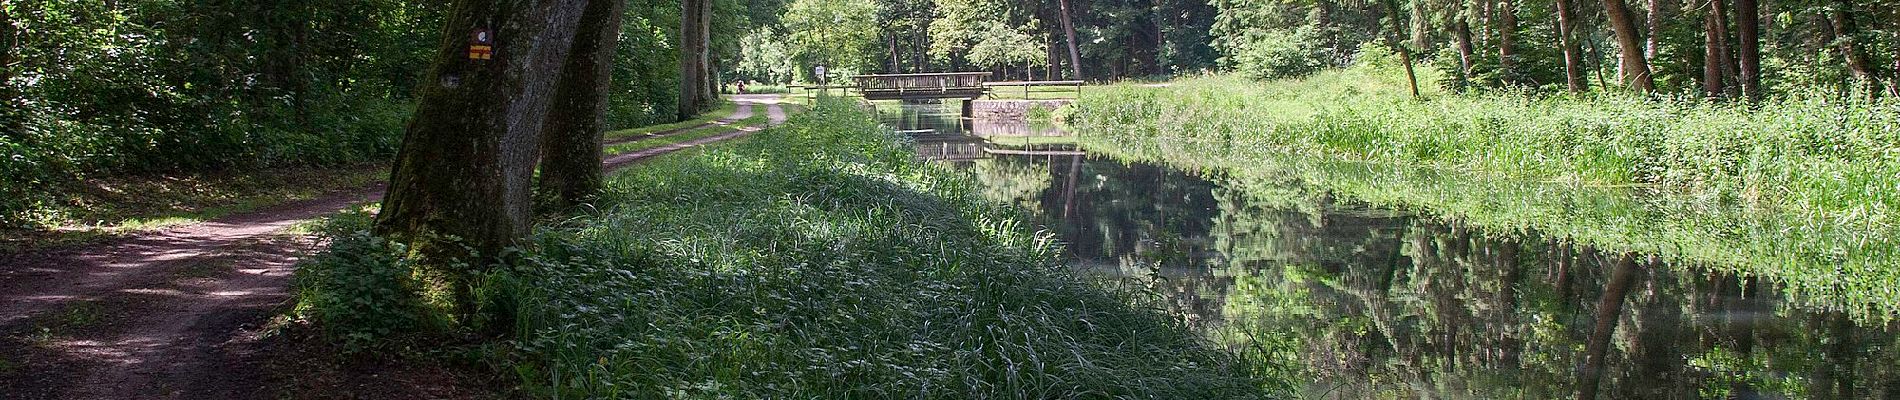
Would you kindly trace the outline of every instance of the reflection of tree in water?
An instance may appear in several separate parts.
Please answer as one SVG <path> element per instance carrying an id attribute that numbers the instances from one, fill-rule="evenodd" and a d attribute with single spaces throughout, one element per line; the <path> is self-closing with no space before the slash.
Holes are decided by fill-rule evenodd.
<path id="1" fill-rule="evenodd" d="M 1221 332 L 1270 371 L 1315 384 L 1304 391 L 1328 398 L 1715 398 L 1773 395 L 1801 398 L 1893 398 L 1900 393 L 1900 358 L 1894 327 L 1859 327 L 1839 314 L 1791 309 L 1778 301 L 1782 294 L 1760 280 L 1667 265 L 1653 258 L 1606 254 L 1531 233 L 1487 233 L 1432 218 L 1411 218 L 1358 206 L 1261 178 L 1225 179 L 1215 192 L 1221 212 L 1211 230 L 1215 249 L 1226 256 L 1217 274 L 1234 276 L 1234 287 L 1224 309 L 1229 325 Z"/>
<path id="2" fill-rule="evenodd" d="M 1055 182 L 1048 159 L 1037 157 L 1000 157 L 973 162 L 968 168 L 982 186 L 981 193 L 986 199 L 996 203 L 1010 205 L 1039 214 L 1043 213 L 1042 200 L 1044 193 L 1049 192 Z M 1067 157 L 1063 157 L 1063 164 L 1067 164 Z"/>
<path id="3" fill-rule="evenodd" d="M 1604 252 L 1534 232 L 1487 232 L 1462 223 L 1368 207 L 1307 188 L 1294 178 L 1255 174 L 1214 176 L 1212 181 L 1171 169 L 1099 160 L 1072 165 L 1061 157 L 999 158 L 978 172 L 995 198 L 1041 210 L 1068 245 L 1079 267 L 1131 275 L 1156 274 L 1174 309 L 1215 323 L 1197 324 L 1254 360 L 1263 372 L 1314 385 L 1300 389 L 1311 398 L 1596 398 L 1605 399 L 1784 398 L 1844 399 L 1900 397 L 1900 325 L 1847 318 L 1847 313 L 1812 310 L 1769 282 L 1691 265 L 1674 265 L 1646 256 Z"/>

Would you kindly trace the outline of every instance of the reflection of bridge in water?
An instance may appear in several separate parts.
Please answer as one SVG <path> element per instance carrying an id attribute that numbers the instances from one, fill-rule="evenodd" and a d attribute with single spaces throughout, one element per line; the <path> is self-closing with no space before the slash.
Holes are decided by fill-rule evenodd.
<path id="1" fill-rule="evenodd" d="M 959 108 L 950 102 L 907 102 L 901 106 L 880 108 L 881 120 L 914 141 L 919 158 L 937 161 L 963 162 L 986 159 L 1001 155 L 1012 156 L 1048 156 L 1077 157 L 1085 155 L 1074 143 L 1072 134 L 1053 126 L 1032 124 L 1021 120 L 970 119 L 961 117 Z"/>

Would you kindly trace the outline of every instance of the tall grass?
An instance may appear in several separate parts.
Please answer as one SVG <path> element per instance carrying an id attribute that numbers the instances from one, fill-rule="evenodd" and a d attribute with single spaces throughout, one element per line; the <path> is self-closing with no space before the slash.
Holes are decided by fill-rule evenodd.
<path id="1" fill-rule="evenodd" d="M 1091 91 L 1072 113 L 1072 122 L 1096 144 L 1090 150 L 1198 169 L 1217 168 L 1234 172 L 1237 180 L 1296 181 L 1376 204 L 1405 207 L 1501 230 L 1534 229 L 1611 249 L 1647 252 L 1773 277 L 1825 306 L 1886 320 L 1900 314 L 1900 265 L 1892 260 L 1897 246 L 1894 215 L 1900 178 L 1900 103 L 1890 99 L 1841 101 L 1819 97 L 1779 98 L 1758 107 L 1619 97 L 1553 97 L 1524 94 L 1461 95 L 1434 93 L 1421 100 L 1409 99 L 1385 70 L 1359 68 L 1322 73 L 1309 79 L 1256 83 L 1225 75 L 1187 79 L 1165 88 L 1119 87 Z"/>
<path id="2" fill-rule="evenodd" d="M 920 160 L 865 111 L 834 100 L 741 142 L 648 162 L 613 178 L 595 213 L 549 222 L 483 292 L 503 306 L 494 310 L 513 317 L 519 376 L 538 395 L 560 398 L 1258 398 L 1267 384 L 1142 296 L 1070 274 L 1061 266 L 1056 245 L 979 195 L 969 177 Z"/>

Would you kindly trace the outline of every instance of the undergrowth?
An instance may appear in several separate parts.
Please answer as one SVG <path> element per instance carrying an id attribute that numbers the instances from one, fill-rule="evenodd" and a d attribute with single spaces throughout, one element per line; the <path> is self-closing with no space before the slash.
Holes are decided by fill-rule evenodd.
<path id="1" fill-rule="evenodd" d="M 594 213 L 545 222 L 527 247 L 479 289 L 513 325 L 513 350 L 497 353 L 538 396 L 568 398 L 1253 398 L 1278 385 L 1258 379 L 1230 353 L 1216 348 L 1162 310 L 1152 295 L 1074 276 L 1060 264 L 1056 243 L 1021 224 L 1015 215 L 983 200 L 970 178 L 917 159 L 890 130 L 847 102 L 833 100 L 795 117 L 790 123 L 692 156 L 662 157 L 612 178 Z M 403 324 L 410 315 L 380 315 L 349 302 L 315 302 L 309 287 L 381 288 L 403 280 L 344 277 L 363 263 L 403 269 L 401 259 L 354 258 L 341 252 L 402 253 L 367 236 L 343 234 L 332 252 L 303 267 L 332 270 L 300 281 L 309 315 L 356 316 L 318 321 L 332 331 L 376 336 L 384 332 L 335 324 Z M 395 297 L 392 304 L 414 310 L 415 299 Z M 326 296 L 381 298 L 371 293 L 348 295 L 333 289 Z"/>

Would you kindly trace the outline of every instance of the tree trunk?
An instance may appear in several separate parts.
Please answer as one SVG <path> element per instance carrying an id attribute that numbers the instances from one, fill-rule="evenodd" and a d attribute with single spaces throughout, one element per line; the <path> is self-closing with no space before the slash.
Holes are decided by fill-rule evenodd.
<path id="1" fill-rule="evenodd" d="M 1566 82 L 1569 93 L 1579 93 L 1585 90 L 1586 84 L 1583 74 L 1581 49 L 1575 36 L 1576 20 L 1574 7 L 1569 0 L 1555 0 L 1559 30 L 1559 40 L 1564 55 Z"/>
<path id="2" fill-rule="evenodd" d="M 1060 0 L 1059 3 L 1061 15 L 1060 20 L 1067 39 L 1067 48 L 1069 55 L 1071 66 L 1071 70 L 1074 75 L 1072 79 L 1080 80 L 1084 78 L 1077 39 L 1072 20 L 1071 0 Z"/>
<path id="3" fill-rule="evenodd" d="M 1515 0 L 1504 0 L 1498 4 L 1497 10 L 1499 23 L 1498 30 L 1498 44 L 1499 64 L 1503 82 L 1508 85 L 1516 85 L 1522 83 L 1521 75 L 1517 69 L 1517 58 L 1515 46 L 1515 34 L 1518 28 L 1515 4 Z"/>
<path id="4" fill-rule="evenodd" d="M 711 32 L 713 0 L 700 0 L 695 2 L 699 7 L 697 14 L 699 20 L 697 24 L 699 31 L 696 39 L 699 44 L 697 49 L 699 58 L 698 64 L 702 90 L 698 111 L 703 112 L 713 109 L 720 96 L 718 71 L 715 67 L 711 52 Z"/>
<path id="5" fill-rule="evenodd" d="M 1837 35 L 1836 44 L 1850 74 L 1860 84 L 1873 84 L 1875 79 L 1867 54 L 1859 43 L 1862 34 L 1855 21 L 1853 13 L 1857 11 L 1849 0 L 1833 0 L 1831 6 L 1830 22 Z"/>
<path id="6" fill-rule="evenodd" d="M 1760 60 L 1760 31 L 1761 27 L 1760 18 L 1761 11 L 1758 0 L 1736 0 L 1736 17 L 1739 51 L 1738 50 L 1739 80 L 1743 97 L 1752 103 L 1762 100 Z"/>
<path id="7" fill-rule="evenodd" d="M 466 257 L 497 255 L 531 230 L 531 180 L 539 152 L 540 137 L 553 99 L 556 84 L 587 0 L 460 0 L 446 14 L 445 32 L 425 85 L 419 89 L 419 105 L 409 121 L 376 225 L 377 234 L 414 246 L 411 250 L 431 259 L 428 264 L 447 265 L 449 259 L 466 259 L 471 266 L 485 263 Z M 437 304 L 455 315 L 468 315 L 474 308 L 468 268 L 425 271 L 433 291 L 452 292 L 453 304 Z M 491 60 L 474 60 L 474 32 L 487 28 L 493 41 Z M 446 238 L 458 239 L 476 254 L 469 254 L 459 246 L 438 242 Z"/>
<path id="8" fill-rule="evenodd" d="M 1704 26 L 1705 46 L 1703 80 L 1705 95 L 1710 98 L 1725 98 L 1728 89 L 1726 83 L 1728 75 L 1726 72 L 1729 59 L 1726 49 L 1727 38 L 1724 0 L 1707 0 L 1704 16 Z"/>
<path id="9" fill-rule="evenodd" d="M 704 78 L 701 74 L 703 68 L 698 64 L 704 59 L 700 56 L 705 46 L 704 42 L 699 41 L 700 21 L 696 14 L 701 10 L 699 4 L 711 0 L 681 0 L 682 12 L 680 34 L 681 45 L 679 54 L 681 72 L 678 111 L 678 119 L 682 121 L 690 119 L 697 115 L 703 103 L 701 85 Z"/>
<path id="10" fill-rule="evenodd" d="M 1655 84 L 1645 57 L 1643 43 L 1640 39 L 1630 11 L 1623 0 L 1602 0 L 1606 15 L 1611 24 L 1618 42 L 1624 83 L 1629 87 L 1642 93 L 1652 93 L 1655 89 Z"/>
<path id="11" fill-rule="evenodd" d="M 1401 11 L 1397 0 L 1386 0 L 1387 16 L 1391 23 L 1390 32 L 1387 36 L 1388 45 L 1394 49 L 1399 55 L 1408 80 L 1411 96 L 1415 98 L 1421 97 L 1418 85 L 1410 50 L 1397 38 L 1406 32 L 1401 21 Z"/>
<path id="12" fill-rule="evenodd" d="M 1457 49 L 1459 53 L 1460 79 L 1467 79 L 1470 71 L 1474 48 L 1469 21 L 1465 16 L 1464 2 L 1457 3 L 1453 11 L 1454 19 L 1452 30 L 1455 37 Z"/>
<path id="13" fill-rule="evenodd" d="M 602 158 L 602 143 L 613 61 L 619 40 L 625 1 L 620 0 L 590 0 L 576 32 L 572 48 L 566 60 L 542 137 L 543 152 L 540 164 L 540 191 L 553 209 L 565 209 L 590 200 L 599 192 L 603 181 Z"/>
<path id="14" fill-rule="evenodd" d="M 1597 306 L 1594 327 L 1586 345 L 1586 359 L 1579 378 L 1577 400 L 1592 400 L 1596 398 L 1614 331 L 1621 314 L 1625 299 L 1638 273 L 1634 254 L 1623 254 L 1616 264 Z"/>
<path id="15" fill-rule="evenodd" d="M 1675 0 L 1648 0 L 1647 15 L 1645 26 L 1647 35 L 1645 39 L 1644 54 L 1647 59 L 1653 60 L 1660 57 L 1660 44 L 1668 12 L 1667 7 L 1674 4 Z M 1606 13 L 1609 11 L 1606 3 Z"/>

